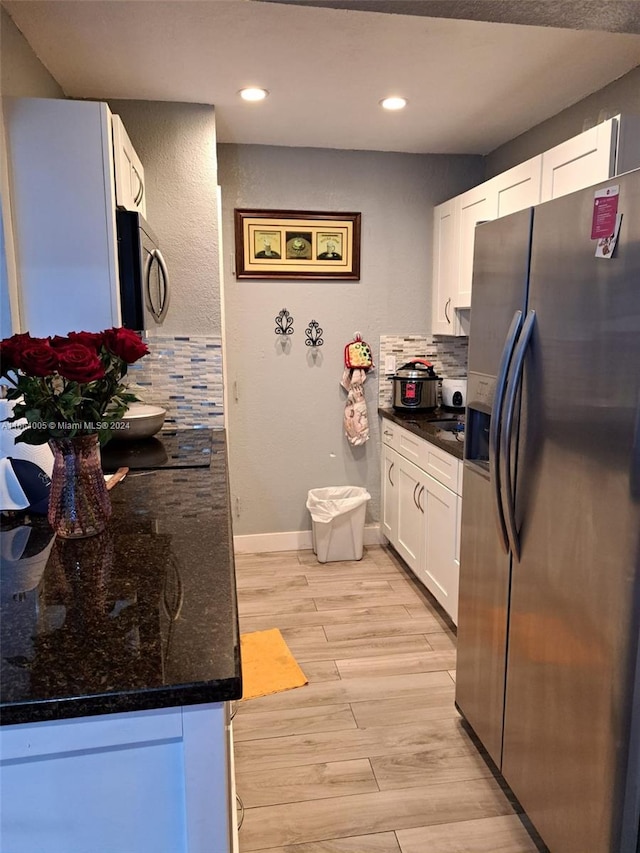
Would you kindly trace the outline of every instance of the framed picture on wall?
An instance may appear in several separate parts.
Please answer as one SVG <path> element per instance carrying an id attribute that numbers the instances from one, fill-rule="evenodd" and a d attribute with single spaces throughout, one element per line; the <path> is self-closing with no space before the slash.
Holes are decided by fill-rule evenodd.
<path id="1" fill-rule="evenodd" d="M 335 279 L 356 281 L 360 279 L 360 253 L 361 213 L 350 213 L 235 209 L 236 278 L 241 279 L 291 279 L 306 280 Z"/>

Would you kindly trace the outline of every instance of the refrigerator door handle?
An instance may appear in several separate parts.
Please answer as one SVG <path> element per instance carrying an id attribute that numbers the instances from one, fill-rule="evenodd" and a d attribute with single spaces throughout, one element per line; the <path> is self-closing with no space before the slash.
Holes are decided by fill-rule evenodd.
<path id="1" fill-rule="evenodd" d="M 518 560 L 520 556 L 520 542 L 516 524 L 514 490 L 511 474 L 511 458 L 513 421 L 518 391 L 521 384 L 524 365 L 524 360 L 534 329 L 536 317 L 536 310 L 530 310 L 527 315 L 513 359 L 512 375 L 505 396 L 503 421 L 500 439 L 500 476 L 503 489 L 503 506 L 505 514 L 505 519 L 510 548 Z"/>
<path id="2" fill-rule="evenodd" d="M 489 434 L 489 465 L 495 514 L 500 543 L 505 553 L 509 553 L 509 542 L 501 500 L 499 457 L 502 407 L 503 407 L 508 372 L 518 336 L 522 325 L 522 311 L 515 312 L 507 334 L 499 366 Z"/>

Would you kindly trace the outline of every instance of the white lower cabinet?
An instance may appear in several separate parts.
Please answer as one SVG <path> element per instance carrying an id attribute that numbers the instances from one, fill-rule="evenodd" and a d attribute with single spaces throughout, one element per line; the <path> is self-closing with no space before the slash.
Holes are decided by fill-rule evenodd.
<path id="1" fill-rule="evenodd" d="M 397 497 L 396 548 L 407 564 L 418 576 L 421 571 L 424 546 L 424 512 L 419 502 L 419 497 L 424 487 L 424 479 L 428 476 L 416 466 L 396 453 L 398 461 L 397 467 L 398 473 Z"/>
<path id="2" fill-rule="evenodd" d="M 0 787 L 3 793 L 0 814 L 1 849 L 7 853 L 182 853 L 237 853 L 236 811 L 232 761 L 233 745 L 227 702 L 205 704 L 0 726 Z"/>
<path id="3" fill-rule="evenodd" d="M 461 504 L 461 479 L 459 475 L 461 464 L 457 458 L 402 428 L 385 420 L 383 433 L 382 466 L 382 532 L 416 576 L 436 599 L 453 621 L 457 623 Z M 429 473 L 405 457 L 391 446 L 415 448 L 416 442 Z"/>
<path id="4" fill-rule="evenodd" d="M 383 445 L 381 502 L 382 506 L 382 532 L 387 539 L 396 545 L 397 514 L 397 472 L 396 459 L 398 455 L 390 448 Z"/>
<path id="5" fill-rule="evenodd" d="M 420 566 L 423 582 L 456 624 L 458 607 L 459 555 L 458 550 L 460 520 L 459 507 L 460 498 L 453 492 L 426 474 L 424 492 L 420 501 L 424 517 L 424 555 Z"/>

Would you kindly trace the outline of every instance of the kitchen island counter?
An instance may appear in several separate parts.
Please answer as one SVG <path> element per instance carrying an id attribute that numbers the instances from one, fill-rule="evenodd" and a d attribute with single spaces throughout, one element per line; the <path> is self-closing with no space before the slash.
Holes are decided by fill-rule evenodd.
<path id="1" fill-rule="evenodd" d="M 212 452 L 204 467 L 132 472 L 110 492 L 114 511 L 105 534 L 82 540 L 67 541 L 54 538 L 44 518 L 3 521 L 3 564 L 0 580 L 2 645 L 0 718 L 3 725 L 224 701 L 241 697 L 239 637 L 229 505 L 224 431 L 212 432 Z"/>
<path id="2" fill-rule="evenodd" d="M 436 412 L 398 411 L 392 408 L 378 408 L 378 414 L 382 417 L 388 419 L 421 438 L 428 441 L 459 459 L 463 460 L 464 441 L 460 439 L 460 434 L 450 430 L 444 430 L 437 425 L 443 421 L 449 423 L 456 421 L 464 427 L 465 421 L 464 413 L 449 412 L 439 408 Z"/>
<path id="3" fill-rule="evenodd" d="M 133 470 L 111 491 L 113 514 L 104 534 L 72 542 L 54 538 L 45 518 L 3 518 L 1 595 L 2 613 L 2 724 L 0 728 L 0 834 L 7 851 L 22 853 L 45 850 L 49 853 L 111 853 L 128 850 L 138 853 L 237 853 L 231 700 L 241 697 L 240 653 L 224 432 L 213 432 L 210 453 L 199 468 L 184 468 L 184 457 L 177 460 L 178 467 L 151 471 Z"/>

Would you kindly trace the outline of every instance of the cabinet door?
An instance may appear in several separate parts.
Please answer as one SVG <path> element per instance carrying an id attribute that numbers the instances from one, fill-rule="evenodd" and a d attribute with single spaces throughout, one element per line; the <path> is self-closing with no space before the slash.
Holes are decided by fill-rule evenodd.
<path id="1" fill-rule="evenodd" d="M 454 297 L 457 289 L 458 237 L 457 210 L 457 199 L 452 199 L 434 208 L 433 273 L 432 300 L 432 333 L 437 334 L 456 335 L 454 304 Z"/>
<path id="2" fill-rule="evenodd" d="M 469 308 L 471 304 L 475 226 L 480 222 L 495 219 L 497 214 L 497 200 L 494 181 L 489 181 L 470 190 L 459 197 L 458 287 L 454 299 L 454 308 Z"/>
<path id="3" fill-rule="evenodd" d="M 419 574 L 422 557 L 424 532 L 424 515 L 418 502 L 418 495 L 422 488 L 425 476 L 419 468 L 401 457 L 397 456 L 397 487 L 398 491 L 397 514 L 397 537 L 396 548 L 407 564 L 413 571 Z"/>
<path id="4" fill-rule="evenodd" d="M 77 853 L 81 851 L 131 851 L 145 853 L 232 853 L 228 747 L 224 710 L 221 702 L 187 706 L 91 716 L 0 727 L 0 767 L 3 797 L 0 824 L 3 852 L 22 853 L 45 850 L 49 853 Z"/>
<path id="5" fill-rule="evenodd" d="M 595 184 L 608 178 L 614 174 L 617 133 L 617 119 L 614 118 L 604 122 L 574 137 L 543 153 L 542 158 L 542 170 L 541 201 L 544 202 Z"/>
<path id="6" fill-rule="evenodd" d="M 112 121 L 116 193 L 116 202 L 119 207 L 146 215 L 146 197 L 144 179 L 144 169 L 119 116 L 113 114 Z"/>
<path id="7" fill-rule="evenodd" d="M 459 512 L 461 500 L 457 495 L 426 474 L 424 480 L 424 489 L 419 495 L 419 503 L 424 515 L 424 554 L 421 579 L 456 625 L 458 608 L 459 556 Z"/>
<path id="8" fill-rule="evenodd" d="M 11 172 L 11 210 L 16 263 L 19 271 L 21 325 L 34 336 L 65 335 L 70 329 L 96 331 L 120 324 L 120 305 L 110 113 L 105 103 L 56 99 L 11 98 L 4 106 L 8 164 Z"/>
<path id="9" fill-rule="evenodd" d="M 397 542 L 397 512 L 398 498 L 397 479 L 398 475 L 396 460 L 400 457 L 390 448 L 383 445 L 382 458 L 382 482 L 381 486 L 382 506 L 382 534 L 395 546 Z"/>
<path id="10" fill-rule="evenodd" d="M 496 218 L 510 214 L 536 205 L 540 202 L 542 167 L 542 154 L 514 167 L 492 179 L 497 199 L 496 205 Z"/>

